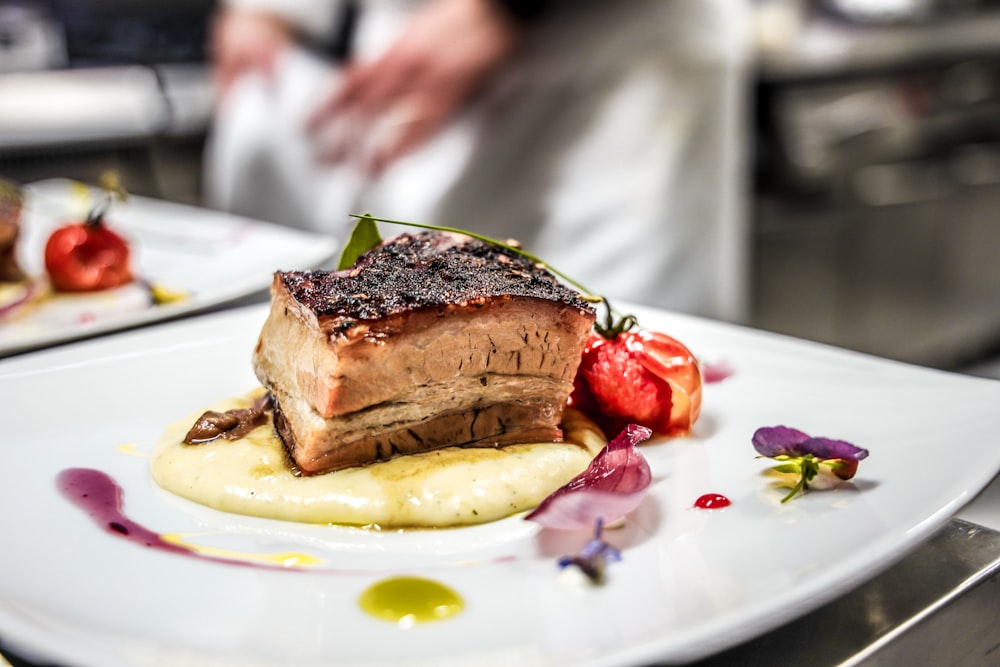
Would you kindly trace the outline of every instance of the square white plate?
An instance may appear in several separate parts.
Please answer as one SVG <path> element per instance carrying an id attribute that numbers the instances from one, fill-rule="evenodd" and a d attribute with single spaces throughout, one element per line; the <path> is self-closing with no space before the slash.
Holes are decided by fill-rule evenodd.
<path id="1" fill-rule="evenodd" d="M 0 362 L 0 400 L 4 413 L 4 483 L 0 485 L 0 637 L 33 654 L 80 667 L 239 665 L 627 665 L 694 660 L 764 632 L 821 605 L 889 566 L 967 503 L 1000 470 L 1000 382 L 927 370 L 715 322 L 635 308 L 642 324 L 678 337 L 706 362 L 729 362 L 735 374 L 705 388 L 703 413 L 691 437 L 643 445 L 655 479 L 644 502 L 622 528 L 605 534 L 623 552 L 623 561 L 610 565 L 606 586 L 568 584 L 555 563 L 559 556 L 579 550 L 588 534 L 552 534 L 516 516 L 479 527 L 434 531 L 377 531 L 261 520 L 218 512 L 180 500 L 158 489 L 150 479 L 147 457 L 166 424 L 256 384 L 248 361 L 266 309 L 253 307 L 113 335 Z M 110 475 L 122 488 L 125 515 L 154 532 L 185 534 L 189 540 L 251 556 L 295 552 L 314 556 L 318 564 L 288 571 L 210 562 L 134 544 L 95 522 L 58 493 L 56 477 L 67 468 L 92 468 Z M 779 504 L 783 491 L 772 487 L 749 440 L 756 427 L 783 423 L 816 435 L 845 439 L 871 450 L 854 481 Z M 454 618 L 405 628 L 368 616 L 358 605 L 366 586 L 403 573 L 446 583 L 464 599 L 465 609 Z M 725 494 L 733 504 L 723 511 L 696 511 L 691 504 L 706 491 Z"/>

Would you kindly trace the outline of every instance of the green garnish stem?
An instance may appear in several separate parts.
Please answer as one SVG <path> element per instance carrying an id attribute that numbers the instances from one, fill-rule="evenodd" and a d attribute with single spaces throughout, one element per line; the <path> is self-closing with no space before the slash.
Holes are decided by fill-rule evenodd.
<path id="1" fill-rule="evenodd" d="M 800 477 L 797 483 L 785 497 L 781 501 L 782 505 L 801 492 L 803 492 L 809 488 L 809 483 L 815 478 L 819 471 L 819 461 L 812 455 L 810 454 L 796 459 L 790 459 L 795 463 L 791 464 L 797 466 Z"/>
<path id="2" fill-rule="evenodd" d="M 511 244 L 471 231 L 445 226 L 416 223 L 375 217 L 369 214 L 349 214 L 353 218 L 372 221 L 464 235 L 505 249 L 520 255 L 541 266 L 581 292 L 583 300 L 597 304 L 603 304 L 606 309 L 604 325 L 595 323 L 594 328 L 598 333 L 606 338 L 613 339 L 619 334 L 632 328 L 637 324 L 637 319 L 632 315 L 626 315 L 616 319 L 613 309 L 606 297 L 594 294 L 582 284 L 558 270 L 537 256 Z"/>
<path id="3" fill-rule="evenodd" d="M 451 227 L 408 222 L 375 217 L 367 214 L 349 214 L 355 218 L 362 219 L 366 218 L 378 222 L 407 226 L 425 229 L 459 234 L 471 237 L 481 241 L 495 245 L 523 256 L 532 261 L 543 266 L 552 273 L 582 292 L 588 300 L 600 300 L 604 298 L 594 295 L 584 286 L 556 269 L 540 258 L 514 245 L 471 231 Z"/>

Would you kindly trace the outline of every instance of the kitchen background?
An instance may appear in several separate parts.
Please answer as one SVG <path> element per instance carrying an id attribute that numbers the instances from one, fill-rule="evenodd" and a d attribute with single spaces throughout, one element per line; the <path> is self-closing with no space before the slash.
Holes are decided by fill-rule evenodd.
<path id="1" fill-rule="evenodd" d="M 757 0 L 756 5 L 756 54 L 746 138 L 753 158 L 750 199 L 753 269 L 750 325 L 913 363 L 1000 377 L 1000 0 Z M 201 204 L 201 154 L 213 102 L 204 60 L 207 19 L 215 2 L 201 0 L 152 3 L 123 0 L 0 1 L 0 174 L 24 182 L 59 176 L 94 182 L 106 168 L 118 169 L 131 192 L 192 204 Z"/>

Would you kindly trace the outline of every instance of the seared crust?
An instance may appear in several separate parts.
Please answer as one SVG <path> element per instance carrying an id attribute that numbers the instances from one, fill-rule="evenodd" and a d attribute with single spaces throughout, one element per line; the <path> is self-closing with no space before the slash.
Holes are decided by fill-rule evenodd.
<path id="1" fill-rule="evenodd" d="M 472 306 L 497 297 L 523 297 L 555 302 L 589 313 L 591 309 L 576 292 L 561 284 L 550 273 L 527 258 L 494 245 L 463 236 L 437 233 L 422 233 L 414 235 L 405 234 L 388 241 L 360 258 L 355 266 L 345 271 L 279 272 L 277 278 L 292 299 L 310 312 L 328 333 L 347 335 L 354 326 L 377 325 L 380 331 L 389 331 L 397 316 L 406 316 L 416 311 L 441 307 Z"/>

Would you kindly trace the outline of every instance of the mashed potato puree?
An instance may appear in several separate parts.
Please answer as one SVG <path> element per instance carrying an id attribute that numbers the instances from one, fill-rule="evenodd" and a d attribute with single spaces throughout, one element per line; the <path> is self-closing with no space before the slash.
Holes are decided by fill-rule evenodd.
<path id="1" fill-rule="evenodd" d="M 186 445 L 182 440 L 201 412 L 168 426 L 152 457 L 152 477 L 162 488 L 184 498 L 226 512 L 299 522 L 392 527 L 444 527 L 484 523 L 535 507 L 545 497 L 584 470 L 606 442 L 600 430 L 582 414 L 567 409 L 562 420 L 566 442 L 511 445 L 501 449 L 450 447 L 311 477 L 294 476 L 270 420 L 239 440 L 218 439 L 204 444 Z M 263 390 L 257 390 L 217 403 L 207 409 L 219 411 L 250 407 Z"/>

